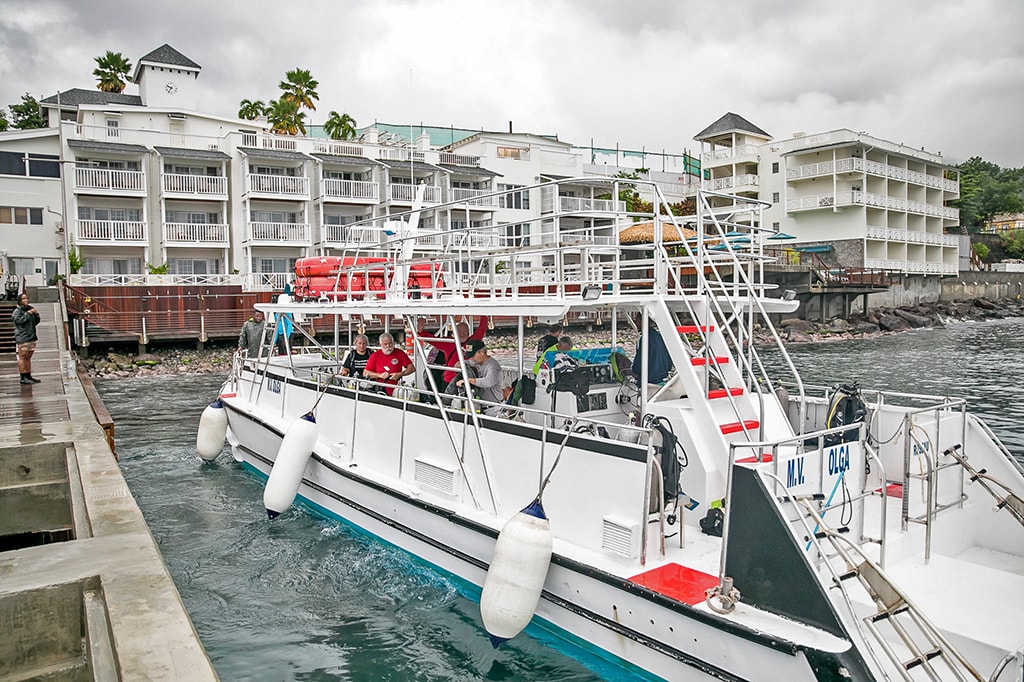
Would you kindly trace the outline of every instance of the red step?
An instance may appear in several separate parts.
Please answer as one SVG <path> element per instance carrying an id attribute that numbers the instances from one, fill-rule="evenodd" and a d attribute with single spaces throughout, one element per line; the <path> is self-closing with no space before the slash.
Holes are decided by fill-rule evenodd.
<path id="1" fill-rule="evenodd" d="M 763 463 L 771 463 L 773 460 L 773 455 L 770 453 L 762 453 L 761 460 L 757 459 L 756 455 L 752 455 L 744 458 L 735 460 L 738 463 L 750 464 Z"/>
<path id="2" fill-rule="evenodd" d="M 745 427 L 748 431 L 757 429 L 759 426 L 759 421 L 755 420 L 745 420 L 742 422 L 737 422 L 727 423 L 720 426 L 721 432 L 724 434 L 728 434 L 743 431 Z"/>
<path id="3" fill-rule="evenodd" d="M 705 366 L 710 360 L 710 364 L 725 364 L 730 362 L 730 358 L 727 356 L 715 356 L 710 358 L 700 357 L 694 357 L 690 359 L 691 365 L 696 366 Z"/>
<path id="4" fill-rule="evenodd" d="M 725 388 L 710 390 L 708 393 L 708 399 L 715 399 L 724 398 L 728 396 L 737 396 L 741 395 L 745 392 L 745 388 L 740 387 L 726 389 Z"/>
<path id="5" fill-rule="evenodd" d="M 676 327 L 678 333 L 682 334 L 705 333 L 709 333 L 714 332 L 715 328 L 714 326 L 705 326 L 685 325 Z"/>

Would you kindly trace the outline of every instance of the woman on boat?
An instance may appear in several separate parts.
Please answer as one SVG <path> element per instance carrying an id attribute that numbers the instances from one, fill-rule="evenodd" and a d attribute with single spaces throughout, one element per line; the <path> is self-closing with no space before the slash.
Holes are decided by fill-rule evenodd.
<path id="1" fill-rule="evenodd" d="M 368 349 L 368 337 L 364 334 L 359 334 L 354 338 L 353 347 L 346 356 L 342 364 L 341 372 L 342 376 L 350 376 L 356 378 L 364 378 L 364 370 L 372 354 Z"/>
<path id="2" fill-rule="evenodd" d="M 393 387 L 402 378 L 414 372 L 415 368 L 412 362 L 404 350 L 396 348 L 394 338 L 390 333 L 385 332 L 379 336 L 380 349 L 371 354 L 363 371 L 364 378 L 372 379 L 390 385 L 384 390 L 389 397 L 393 394 Z"/>

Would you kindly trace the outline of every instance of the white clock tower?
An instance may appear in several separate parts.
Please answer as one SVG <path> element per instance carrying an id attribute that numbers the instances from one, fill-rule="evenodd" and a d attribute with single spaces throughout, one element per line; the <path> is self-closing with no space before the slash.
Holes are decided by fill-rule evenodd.
<path id="1" fill-rule="evenodd" d="M 134 82 L 138 84 L 141 99 L 144 106 L 160 108 L 175 108 L 185 110 L 195 110 L 197 102 L 195 83 L 201 69 L 200 65 L 186 57 L 169 45 L 165 44 L 138 60 L 133 77 Z"/>

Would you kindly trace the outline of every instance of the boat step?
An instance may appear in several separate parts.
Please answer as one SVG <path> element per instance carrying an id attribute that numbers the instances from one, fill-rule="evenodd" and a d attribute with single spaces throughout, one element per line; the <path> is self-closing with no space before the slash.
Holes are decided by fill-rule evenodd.
<path id="1" fill-rule="evenodd" d="M 707 364 L 725 364 L 730 362 L 730 358 L 727 356 L 715 356 L 710 358 L 702 357 L 695 357 L 689 359 L 692 366 L 703 366 Z"/>
<path id="2" fill-rule="evenodd" d="M 728 434 L 743 431 L 744 429 L 749 430 L 757 429 L 759 426 L 759 421 L 755 420 L 745 420 L 741 422 L 735 422 L 723 424 L 719 427 L 723 434 Z"/>
<path id="3" fill-rule="evenodd" d="M 903 663 L 904 669 L 908 671 L 917 666 L 942 655 L 942 650 L 937 648 L 927 652 L 922 652 L 921 656 L 910 660 Z"/>
<path id="4" fill-rule="evenodd" d="M 718 399 L 730 396 L 737 396 L 742 395 L 746 390 L 740 386 L 735 388 L 729 388 L 713 389 L 708 392 L 708 399 Z"/>
<path id="5" fill-rule="evenodd" d="M 764 463 L 771 463 L 773 460 L 773 455 L 770 453 L 762 453 L 760 461 L 755 454 L 734 461 L 737 463 L 749 464 Z"/>
<path id="6" fill-rule="evenodd" d="M 713 333 L 715 329 L 714 325 L 710 326 L 683 325 L 676 327 L 677 332 L 681 334 L 708 333 Z"/>

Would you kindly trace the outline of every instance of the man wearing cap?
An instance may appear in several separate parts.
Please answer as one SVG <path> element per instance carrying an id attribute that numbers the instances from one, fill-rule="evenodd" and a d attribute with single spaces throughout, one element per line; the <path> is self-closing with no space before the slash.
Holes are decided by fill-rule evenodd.
<path id="1" fill-rule="evenodd" d="M 243 324 L 238 341 L 238 346 L 239 350 L 245 350 L 248 357 L 257 357 L 263 336 L 265 323 L 264 314 L 261 310 L 254 309 L 252 316 Z"/>
<path id="2" fill-rule="evenodd" d="M 469 365 L 475 369 L 477 376 L 467 378 L 470 385 L 475 388 L 479 399 L 490 402 L 499 404 L 503 402 L 501 368 L 499 362 L 494 358 L 490 356 L 483 341 L 478 339 L 472 339 L 465 345 L 465 356 Z M 498 411 L 500 406 L 489 406 L 484 410 L 485 414 L 492 415 Z M 457 385 L 461 387 L 466 379 L 457 378 Z"/>

